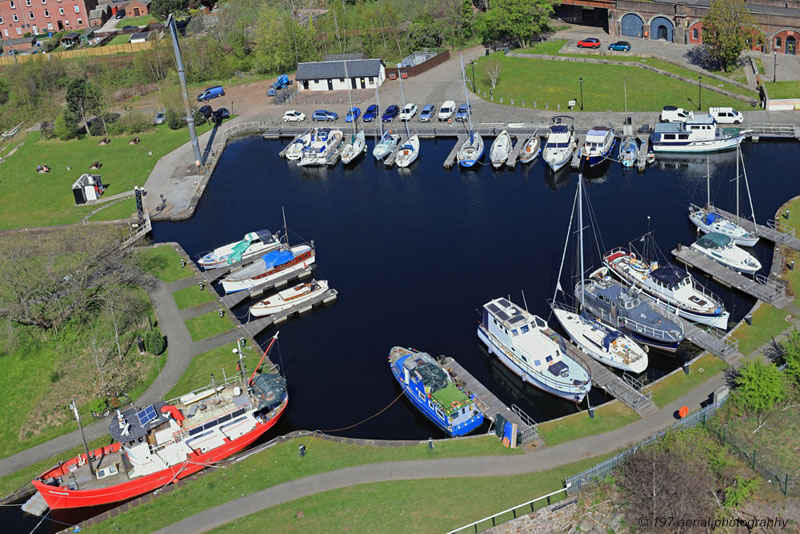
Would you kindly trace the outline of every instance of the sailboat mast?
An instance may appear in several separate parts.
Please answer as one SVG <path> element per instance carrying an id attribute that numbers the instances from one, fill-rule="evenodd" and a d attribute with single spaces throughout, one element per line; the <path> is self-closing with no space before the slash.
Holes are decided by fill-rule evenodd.
<path id="1" fill-rule="evenodd" d="M 711 204 L 710 201 L 710 159 L 707 155 L 707 201 L 706 208 L 709 209 Z"/>
<path id="2" fill-rule="evenodd" d="M 346 59 L 344 62 L 345 80 L 347 84 L 348 90 L 348 94 L 349 108 L 348 112 L 352 113 L 353 108 L 351 96 L 351 84 L 350 80 L 348 76 L 347 65 Z M 353 119 L 354 137 L 356 134 L 356 118 L 354 115 Z"/>
<path id="3" fill-rule="evenodd" d="M 405 110 L 406 102 L 404 96 L 402 81 L 402 63 L 397 63 L 398 71 L 398 78 L 401 94 L 402 110 Z M 408 120 L 404 121 L 407 137 L 410 137 L 410 134 L 408 124 Z"/>
<path id="4" fill-rule="evenodd" d="M 462 74 L 462 79 L 464 84 L 465 96 L 467 108 L 467 117 L 468 117 L 470 133 L 472 133 L 471 114 L 471 110 L 469 104 L 468 92 L 467 88 L 464 68 L 463 59 L 463 54 L 460 54 L 460 59 Z"/>
<path id="5" fill-rule="evenodd" d="M 376 90 L 375 88 L 376 93 L 377 115 L 375 120 L 379 123 L 381 138 L 383 135 L 383 128 L 382 126 L 383 122 L 380 115 L 381 114 L 381 110 L 379 96 L 378 84 L 376 81 Z"/>
<path id="6" fill-rule="evenodd" d="M 583 285 L 584 267 L 583 235 L 583 225 L 582 202 L 582 174 L 579 174 L 578 183 L 578 212 L 579 234 L 580 264 L 579 284 Z M 585 302 L 585 292 L 581 289 L 581 309 L 583 309 Z"/>
<path id="7" fill-rule="evenodd" d="M 743 174 L 750 207 L 751 211 L 751 215 L 754 225 L 757 224 L 756 221 L 754 209 L 752 201 L 752 198 L 749 187 L 749 184 L 743 159 L 743 154 L 739 150 L 739 156 L 741 159 L 742 170 Z"/>
<path id="8" fill-rule="evenodd" d="M 289 245 L 288 234 L 288 227 L 286 222 L 285 211 L 284 207 L 282 205 L 282 211 L 284 226 L 285 238 L 287 247 Z"/>
<path id="9" fill-rule="evenodd" d="M 735 179 L 736 183 L 736 211 L 737 225 L 740 221 L 739 216 L 739 176 L 740 172 L 739 161 L 739 147 L 737 144 L 736 171 L 736 175 Z"/>

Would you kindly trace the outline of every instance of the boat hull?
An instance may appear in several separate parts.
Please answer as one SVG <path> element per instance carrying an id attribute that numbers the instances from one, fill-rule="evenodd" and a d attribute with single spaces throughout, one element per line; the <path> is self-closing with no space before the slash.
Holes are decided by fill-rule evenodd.
<path id="1" fill-rule="evenodd" d="M 718 139 L 703 141 L 691 141 L 683 144 L 673 143 L 652 143 L 652 149 L 655 152 L 680 153 L 702 153 L 732 150 L 736 148 L 746 136 L 742 134 L 737 136 L 723 139 Z"/>

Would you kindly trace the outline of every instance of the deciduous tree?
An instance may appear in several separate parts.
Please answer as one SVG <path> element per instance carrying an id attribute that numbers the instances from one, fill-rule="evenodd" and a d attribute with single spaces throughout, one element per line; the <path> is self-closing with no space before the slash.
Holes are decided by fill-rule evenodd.
<path id="1" fill-rule="evenodd" d="M 753 38 L 754 30 L 759 34 L 754 18 L 750 15 L 744 0 L 712 0 L 709 7 L 708 14 L 703 20 L 703 41 L 711 56 L 718 61 L 720 67 L 725 71 L 735 66 L 742 51 L 746 49 Z"/>
<path id="2" fill-rule="evenodd" d="M 290 27 L 289 14 L 284 10 L 265 6 L 260 10 L 256 35 L 256 45 L 254 57 L 254 68 L 261 73 L 278 73 L 290 69 L 295 63 L 295 54 Z"/>
<path id="3" fill-rule="evenodd" d="M 492 89 L 496 88 L 501 73 L 502 67 L 501 62 L 495 59 L 491 59 L 484 63 L 484 70 L 489 79 L 490 83 Z"/>
<path id="4" fill-rule="evenodd" d="M 751 358 L 744 361 L 737 370 L 735 396 L 737 403 L 749 413 L 757 418 L 758 425 L 753 431 L 754 433 L 764 426 L 771 412 L 787 397 L 785 376 L 773 363 L 766 363 L 758 358 Z"/>
<path id="5" fill-rule="evenodd" d="M 189 2 L 188 0 L 153 0 L 150 5 L 150 13 L 156 18 L 160 20 L 165 20 L 170 13 L 174 14 L 178 12 L 184 11 L 188 8 Z"/>
<path id="6" fill-rule="evenodd" d="M 80 78 L 75 78 L 68 83 L 66 91 L 66 98 L 67 108 L 75 118 L 76 122 L 83 123 L 85 129 L 88 135 L 89 131 L 88 120 L 89 116 L 96 113 L 100 114 L 104 103 L 102 90 L 98 87 Z"/>
<path id="7" fill-rule="evenodd" d="M 491 7 L 483 16 L 484 20 L 480 27 L 482 30 L 484 39 L 492 41 L 500 39 L 507 39 L 516 41 L 521 48 L 527 47 L 531 39 L 546 29 L 549 16 L 553 13 L 553 4 L 548 0 L 495 0 L 491 3 Z"/>
<path id="8" fill-rule="evenodd" d="M 783 351 L 783 357 L 786 364 L 786 372 L 790 379 L 798 386 L 800 386 L 800 333 L 796 330 L 792 330 L 782 345 Z"/>

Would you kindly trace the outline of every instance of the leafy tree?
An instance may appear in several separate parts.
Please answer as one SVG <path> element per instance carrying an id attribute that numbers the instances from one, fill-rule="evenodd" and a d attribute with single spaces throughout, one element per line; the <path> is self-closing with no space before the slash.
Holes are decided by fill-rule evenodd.
<path id="1" fill-rule="evenodd" d="M 764 426 L 771 412 L 785 399 L 787 394 L 786 381 L 782 372 L 773 364 L 764 362 L 757 358 L 751 358 L 744 361 L 737 370 L 738 374 L 735 379 L 736 387 L 736 402 L 746 410 L 757 418 L 758 425 L 752 432 L 757 431 Z"/>
<path id="2" fill-rule="evenodd" d="M 175 130 L 182 128 L 184 124 L 182 114 L 173 108 L 168 108 L 165 115 L 165 119 L 167 124 L 170 129 Z"/>
<path id="3" fill-rule="evenodd" d="M 76 128 L 77 124 L 74 115 L 66 109 L 65 111 L 58 115 L 55 121 L 53 130 L 55 135 L 62 141 L 70 140 L 76 136 Z"/>
<path id="4" fill-rule="evenodd" d="M 491 3 L 491 7 L 482 17 L 483 21 L 479 29 L 484 40 L 491 41 L 506 39 L 516 41 L 521 48 L 527 47 L 531 39 L 546 29 L 549 16 L 553 14 L 553 4 L 548 0 L 495 0 Z"/>
<path id="5" fill-rule="evenodd" d="M 758 33 L 755 21 L 748 11 L 744 0 L 712 0 L 709 7 L 708 14 L 703 20 L 703 41 L 711 57 L 718 61 L 720 67 L 725 71 L 735 66 L 741 53 L 749 46 L 753 39 L 754 30 Z"/>
<path id="6" fill-rule="evenodd" d="M 83 123 L 86 133 L 90 131 L 88 122 L 88 118 L 91 114 L 96 113 L 101 114 L 103 103 L 103 94 L 99 87 L 95 86 L 80 78 L 74 78 L 67 84 L 66 97 L 67 108 L 74 117 L 77 123 Z"/>
<path id="7" fill-rule="evenodd" d="M 289 21 L 288 13 L 277 8 L 264 6 L 260 11 L 257 28 L 256 47 L 254 56 L 254 66 L 257 71 L 263 73 L 276 73 L 291 69 L 295 62 L 295 54 L 292 46 L 287 45 L 293 42 Z"/>
<path id="8" fill-rule="evenodd" d="M 790 379 L 793 380 L 796 385 L 800 386 L 800 332 L 793 330 L 789 334 L 787 339 L 783 344 L 783 357 L 786 364 L 786 372 Z"/>
<path id="9" fill-rule="evenodd" d="M 153 0 L 150 5 L 150 12 L 157 20 L 165 20 L 170 13 L 174 13 L 184 11 L 188 8 L 189 2 L 188 0 Z"/>
<path id="10" fill-rule="evenodd" d="M 500 61 L 496 59 L 492 59 L 485 62 L 483 67 L 485 72 L 489 79 L 490 83 L 492 89 L 496 88 L 502 69 L 502 65 Z"/>
<path id="11" fill-rule="evenodd" d="M 3 105 L 7 103 L 9 98 L 9 90 L 8 83 L 4 80 L 0 80 L 0 105 Z"/>

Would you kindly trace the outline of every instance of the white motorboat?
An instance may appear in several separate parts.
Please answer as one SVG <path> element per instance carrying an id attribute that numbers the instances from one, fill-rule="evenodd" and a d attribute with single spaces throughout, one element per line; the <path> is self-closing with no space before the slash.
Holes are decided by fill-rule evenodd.
<path id="1" fill-rule="evenodd" d="M 511 138 L 507 131 L 503 130 L 495 139 L 490 148 L 490 159 L 493 167 L 497 169 L 503 166 L 506 162 L 511 152 L 512 146 Z"/>
<path id="2" fill-rule="evenodd" d="M 268 230 L 257 230 L 259 231 L 249 232 L 239 241 L 227 244 L 217 248 L 212 251 L 205 254 L 197 260 L 197 264 L 205 270 L 222 267 L 250 259 L 254 258 L 272 250 L 278 249 L 281 245 L 279 238 Z"/>
<path id="3" fill-rule="evenodd" d="M 484 142 L 481 135 L 476 132 L 470 132 L 470 134 L 463 142 L 457 154 L 457 160 L 460 166 L 467 168 L 474 166 L 479 161 L 483 155 L 484 149 Z"/>
<path id="4" fill-rule="evenodd" d="M 400 168 L 406 168 L 414 162 L 419 157 L 420 141 L 418 135 L 413 135 L 401 146 L 395 158 L 395 164 Z"/>
<path id="5" fill-rule="evenodd" d="M 654 152 L 670 152 L 691 153 L 721 151 L 735 149 L 747 135 L 747 131 L 740 128 L 730 127 L 719 128 L 713 117 L 709 114 L 700 114 L 684 122 L 673 122 L 656 124 L 651 135 L 651 144 Z"/>
<path id="6" fill-rule="evenodd" d="M 583 146 L 581 148 L 581 157 L 585 159 L 590 167 L 605 162 L 611 155 L 616 144 L 616 136 L 611 128 L 602 126 L 595 126 L 587 132 Z"/>
<path id="7" fill-rule="evenodd" d="M 341 130 L 331 130 L 327 128 L 319 128 L 316 133 L 307 149 L 303 151 L 303 154 L 298 164 L 301 166 L 321 166 L 327 164 L 328 157 L 333 151 L 337 149 L 342 140 L 343 136 Z"/>
<path id="8" fill-rule="evenodd" d="M 261 300 L 249 308 L 250 314 L 256 317 L 261 317 L 274 314 L 288 309 L 307 301 L 323 293 L 328 290 L 328 282 L 325 280 L 313 280 L 306 283 L 302 283 Z"/>
<path id="9" fill-rule="evenodd" d="M 497 298 L 482 306 L 482 317 L 477 333 L 479 338 L 487 347 L 490 354 L 495 354 L 502 363 L 523 380 L 540 389 L 563 399 L 580 402 L 591 389 L 591 383 L 589 371 L 581 361 L 571 358 L 566 352 L 563 338 L 551 330 L 545 320 L 526 311 L 504 298 Z"/>
<path id="10" fill-rule="evenodd" d="M 534 133 L 526 140 L 520 152 L 519 161 L 524 164 L 530 163 L 536 159 L 541 152 L 540 139 L 537 133 Z"/>
<path id="11" fill-rule="evenodd" d="M 558 124 L 550 126 L 544 148 L 542 154 L 543 159 L 550 167 L 553 171 L 557 171 L 569 163 L 576 146 L 576 140 L 573 127 L 561 124 Z"/>
<path id="12" fill-rule="evenodd" d="M 735 271 L 747 274 L 754 274 L 761 269 L 762 265 L 753 255 L 735 245 L 733 240 L 729 236 L 719 233 L 712 232 L 705 235 L 691 245 L 692 249 Z"/>
<path id="13" fill-rule="evenodd" d="M 632 168 L 637 164 L 640 144 L 638 138 L 630 136 L 623 140 L 619 150 L 619 160 L 624 168 Z"/>
<path id="14" fill-rule="evenodd" d="M 290 247 L 285 247 L 281 250 L 274 250 L 266 254 L 247 267 L 226 275 L 221 281 L 222 286 L 226 294 L 250 289 L 256 286 L 261 285 L 284 275 L 305 270 L 315 262 L 315 251 L 312 245 L 303 244 Z"/>
<path id="15" fill-rule="evenodd" d="M 341 153 L 341 160 L 344 165 L 348 164 L 355 159 L 366 152 L 366 148 L 365 135 L 362 129 L 355 134 L 350 136 Z"/>
<path id="16" fill-rule="evenodd" d="M 308 132 L 293 140 L 290 144 L 285 153 L 285 157 L 290 160 L 295 161 L 301 159 L 304 150 L 310 145 L 312 137 L 312 132 Z"/>
<path id="17" fill-rule="evenodd" d="M 400 136 L 388 129 L 383 135 L 380 141 L 375 146 L 373 150 L 373 155 L 376 159 L 381 160 L 388 156 L 396 147 L 399 140 Z"/>

